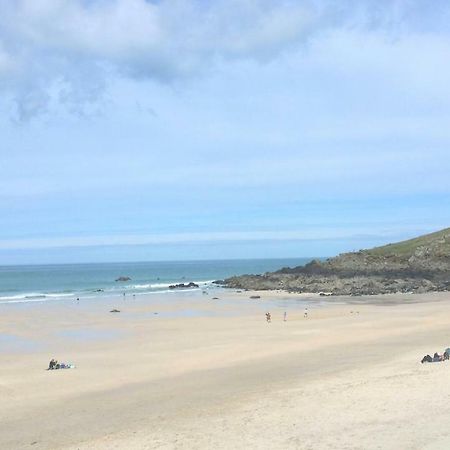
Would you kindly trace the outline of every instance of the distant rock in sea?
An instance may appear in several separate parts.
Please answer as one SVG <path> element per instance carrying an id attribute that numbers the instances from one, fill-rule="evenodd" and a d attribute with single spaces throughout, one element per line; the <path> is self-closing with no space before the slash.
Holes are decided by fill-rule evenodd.
<path id="1" fill-rule="evenodd" d="M 127 276 L 121 276 L 114 281 L 118 282 L 122 282 L 131 281 L 131 278 Z"/>

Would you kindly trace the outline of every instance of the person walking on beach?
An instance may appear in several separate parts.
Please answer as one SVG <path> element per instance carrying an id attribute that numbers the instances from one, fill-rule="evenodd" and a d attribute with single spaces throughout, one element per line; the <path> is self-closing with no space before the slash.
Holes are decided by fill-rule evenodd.
<path id="1" fill-rule="evenodd" d="M 266 319 L 267 323 L 271 323 L 271 316 L 270 312 L 267 312 L 266 315 Z"/>
<path id="2" fill-rule="evenodd" d="M 284 315 L 284 319 L 283 319 L 285 323 L 287 320 L 287 313 L 285 310 Z"/>
<path id="3" fill-rule="evenodd" d="M 304 318 L 308 318 L 308 308 L 305 308 L 304 313 Z"/>

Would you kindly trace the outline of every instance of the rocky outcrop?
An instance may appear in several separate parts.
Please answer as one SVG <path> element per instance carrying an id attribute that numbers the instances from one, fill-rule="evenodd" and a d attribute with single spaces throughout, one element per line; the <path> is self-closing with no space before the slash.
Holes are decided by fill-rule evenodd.
<path id="1" fill-rule="evenodd" d="M 439 232 L 402 242 L 372 249 L 343 254 L 325 261 L 315 260 L 306 265 L 293 268 L 283 268 L 278 271 L 261 275 L 247 275 L 231 277 L 223 282 L 224 286 L 241 289 L 273 290 L 278 289 L 300 292 L 325 293 L 336 295 L 368 295 L 399 292 L 421 292 L 450 290 L 450 228 Z"/>
<path id="2" fill-rule="evenodd" d="M 121 276 L 119 277 L 114 281 L 118 282 L 122 282 L 131 281 L 131 278 L 127 276 Z"/>
<path id="3" fill-rule="evenodd" d="M 193 282 L 190 282 L 186 284 L 183 283 L 170 285 L 169 288 L 170 289 L 180 289 L 195 288 L 199 288 L 199 285 Z"/>

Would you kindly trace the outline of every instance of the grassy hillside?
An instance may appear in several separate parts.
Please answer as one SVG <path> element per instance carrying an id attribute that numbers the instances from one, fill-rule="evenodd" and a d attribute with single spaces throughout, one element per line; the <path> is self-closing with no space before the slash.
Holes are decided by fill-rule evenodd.
<path id="1" fill-rule="evenodd" d="M 408 240 L 363 251 L 369 255 L 378 256 L 386 256 L 395 255 L 399 257 L 408 258 L 416 254 L 422 250 L 427 250 L 437 256 L 450 256 L 450 228 L 446 228 L 446 229 L 436 232 Z"/>
<path id="2" fill-rule="evenodd" d="M 314 261 L 306 265 L 293 268 L 284 268 L 278 271 L 261 275 L 245 275 L 232 277 L 224 281 L 227 287 L 250 289 L 281 289 L 300 292 L 327 292 L 333 295 L 368 295 L 398 292 L 421 292 L 450 290 L 450 227 L 440 231 L 401 242 L 358 252 L 345 253 L 325 261 Z"/>

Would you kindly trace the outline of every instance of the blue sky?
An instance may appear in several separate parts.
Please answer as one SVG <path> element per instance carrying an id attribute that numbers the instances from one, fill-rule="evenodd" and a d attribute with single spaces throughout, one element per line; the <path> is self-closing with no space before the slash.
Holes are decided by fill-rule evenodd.
<path id="1" fill-rule="evenodd" d="M 450 4 L 442 1 L 377 1 L 306 1 L 230 0 L 224 1 L 64 0 L 55 3 L 49 0 L 0 1 L 0 264 L 94 261 L 323 256 L 389 242 L 450 226 L 450 89 Z"/>

